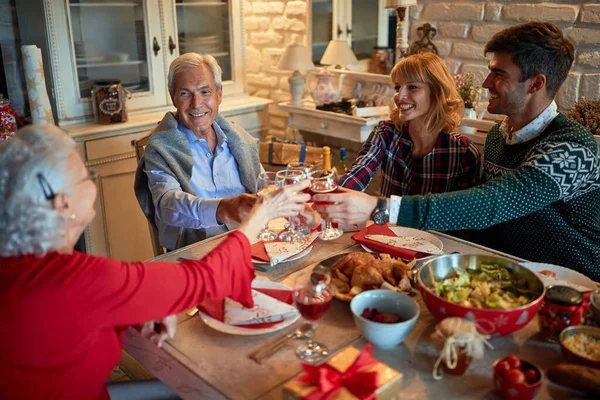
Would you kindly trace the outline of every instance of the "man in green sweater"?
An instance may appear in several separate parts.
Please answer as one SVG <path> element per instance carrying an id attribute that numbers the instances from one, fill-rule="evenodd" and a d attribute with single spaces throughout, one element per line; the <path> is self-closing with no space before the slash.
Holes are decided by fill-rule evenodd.
<path id="1" fill-rule="evenodd" d="M 485 53 L 493 53 L 489 66 L 490 72 L 482 85 L 490 92 L 488 111 L 494 114 L 506 114 L 506 118 L 489 130 L 484 149 L 485 175 L 483 184 L 470 189 L 442 194 L 396 197 L 384 201 L 360 192 L 345 190 L 339 194 L 314 196 L 313 201 L 337 203 L 316 209 L 326 218 L 341 223 L 360 223 L 372 218 L 380 222 L 388 211 L 390 221 L 399 225 L 428 230 L 445 230 L 484 229 L 477 237 L 487 237 L 486 244 L 497 249 L 528 260 L 556 264 L 579 271 L 600 282 L 600 159 L 598 145 L 593 136 L 587 129 L 558 112 L 554 97 L 566 78 L 574 58 L 574 47 L 563 35 L 559 27 L 550 23 L 531 22 L 511 27 L 495 34 L 485 47 Z"/>

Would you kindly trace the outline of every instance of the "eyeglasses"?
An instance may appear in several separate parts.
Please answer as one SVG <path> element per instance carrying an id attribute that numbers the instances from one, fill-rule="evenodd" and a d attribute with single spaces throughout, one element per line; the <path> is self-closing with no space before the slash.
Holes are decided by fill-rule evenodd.
<path id="1" fill-rule="evenodd" d="M 53 190 L 49 183 L 42 173 L 37 173 L 37 178 L 40 185 L 42 189 L 44 196 L 47 200 L 52 200 L 56 195 Z M 86 177 L 70 186 L 77 186 L 85 181 L 90 180 L 95 181 L 97 177 L 97 172 L 90 170 L 88 170 L 88 174 Z"/>

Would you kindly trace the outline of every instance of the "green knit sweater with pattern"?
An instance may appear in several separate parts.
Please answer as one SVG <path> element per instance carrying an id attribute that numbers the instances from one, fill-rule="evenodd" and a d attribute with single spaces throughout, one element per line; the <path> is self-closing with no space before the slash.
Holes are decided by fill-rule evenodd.
<path id="1" fill-rule="evenodd" d="M 592 134 L 581 125 L 559 114 L 539 136 L 527 142 L 507 145 L 497 123 L 488 133 L 484 150 L 485 183 L 470 189 L 454 192 L 421 196 L 403 196 L 397 224 L 426 230 L 441 230 L 480 229 L 492 227 L 494 248 L 531 261 L 555 264 L 576 270 L 600 282 L 600 158 L 598 146 Z"/>

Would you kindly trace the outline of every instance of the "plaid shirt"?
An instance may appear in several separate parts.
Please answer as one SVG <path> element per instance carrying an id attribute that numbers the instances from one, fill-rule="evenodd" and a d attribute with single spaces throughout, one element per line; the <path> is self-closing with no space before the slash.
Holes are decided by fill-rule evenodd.
<path id="1" fill-rule="evenodd" d="M 380 122 L 370 135 L 350 170 L 338 180 L 340 186 L 364 192 L 378 167 L 382 167 L 382 175 L 380 194 L 386 197 L 393 195 L 417 195 L 455 191 L 472 187 L 481 182 L 482 160 L 479 151 L 466 137 L 456 134 L 441 133 L 432 151 L 423 157 L 412 157 L 413 144 L 405 126 L 401 133 L 390 120 Z"/>

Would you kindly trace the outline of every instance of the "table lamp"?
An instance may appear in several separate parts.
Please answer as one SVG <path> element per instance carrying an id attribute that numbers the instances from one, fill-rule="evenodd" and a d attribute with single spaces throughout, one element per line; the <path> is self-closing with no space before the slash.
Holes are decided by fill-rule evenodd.
<path id="1" fill-rule="evenodd" d="M 385 0 L 384 5 L 385 8 L 392 8 L 396 9 L 397 15 L 396 38 L 395 63 L 399 62 L 406 52 L 409 46 L 408 41 L 408 36 L 409 26 L 407 21 L 406 14 L 409 6 L 417 5 L 417 0 Z"/>
<path id="2" fill-rule="evenodd" d="M 287 47 L 284 54 L 281 59 L 278 66 L 279 70 L 289 70 L 294 71 L 288 80 L 290 87 L 290 91 L 292 99 L 290 104 L 297 106 L 301 106 L 305 79 L 300 72 L 314 69 L 315 67 L 311 59 L 311 57 L 306 47 L 298 44 L 294 44 Z"/>
<path id="3" fill-rule="evenodd" d="M 331 40 L 328 45 L 320 61 L 321 64 L 326 65 L 331 65 L 335 66 L 338 65 L 344 68 L 349 64 L 353 64 L 358 62 L 356 57 L 346 40 L 336 39 L 338 40 Z"/>

